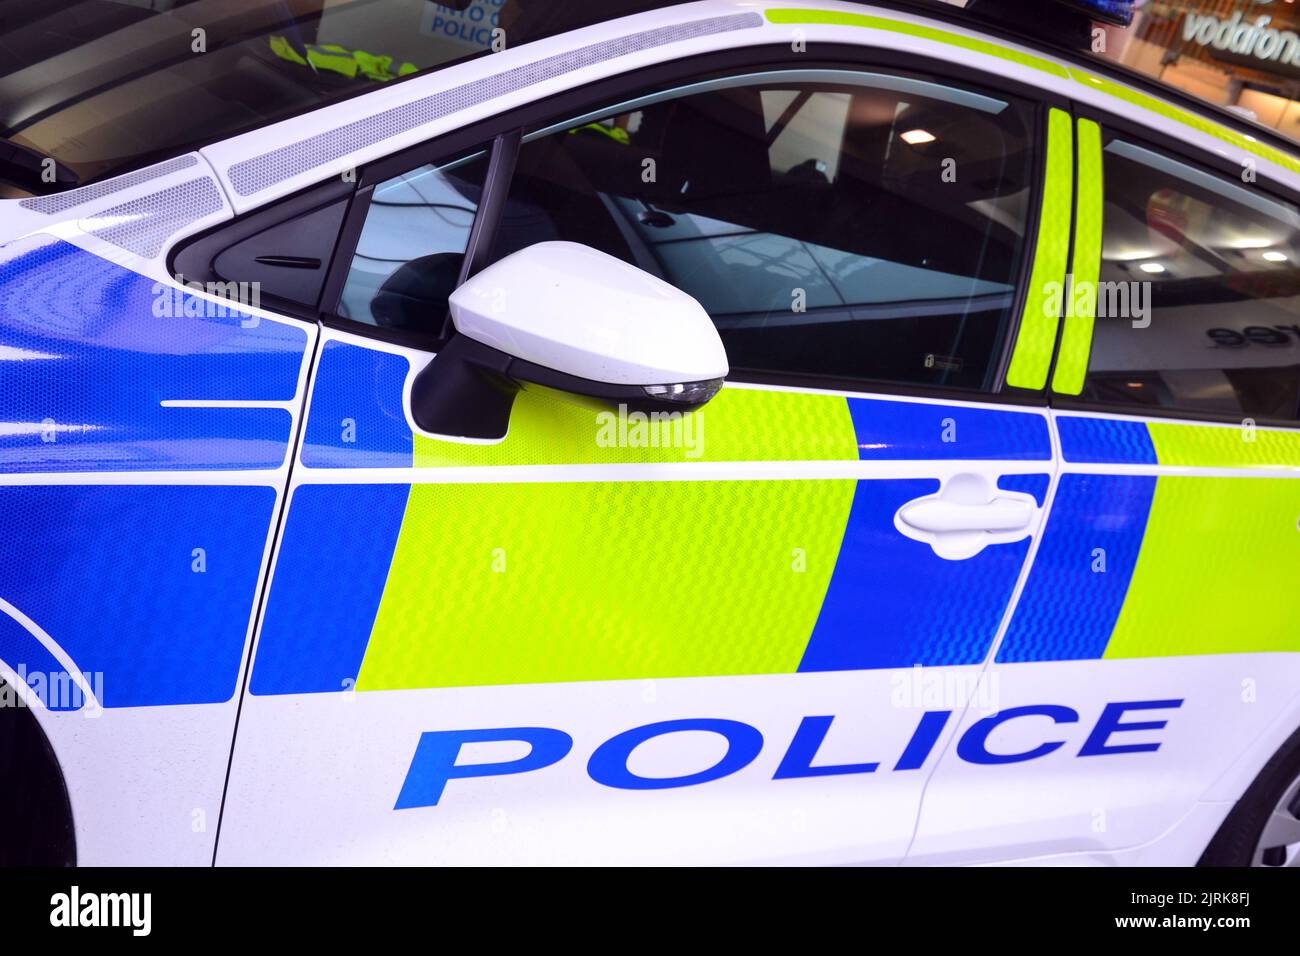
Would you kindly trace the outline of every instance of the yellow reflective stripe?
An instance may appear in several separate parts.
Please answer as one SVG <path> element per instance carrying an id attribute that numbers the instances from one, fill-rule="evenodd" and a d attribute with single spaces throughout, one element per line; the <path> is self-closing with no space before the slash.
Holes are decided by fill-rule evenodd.
<path id="1" fill-rule="evenodd" d="M 1293 173 L 1300 173 L 1300 160 L 1280 150 L 1262 143 L 1253 137 L 1239 132 L 1212 119 L 1173 105 L 1155 97 L 1078 68 L 1070 68 L 1069 73 L 1073 80 L 1099 90 L 1107 94 L 1213 137 L 1242 151 L 1267 160 Z"/>
<path id="2" fill-rule="evenodd" d="M 1101 130 L 1097 123 L 1082 118 L 1077 124 L 1077 151 L 1074 244 L 1070 271 L 1071 279 L 1061 344 L 1053 377 L 1053 391 L 1067 395 L 1080 395 L 1086 376 L 1098 302 L 1097 287 L 1100 271 L 1103 219 L 1103 171 Z"/>
<path id="3" fill-rule="evenodd" d="M 1105 659 L 1217 654 L 1300 651 L 1300 586 L 1300 559 L 1295 522 L 1300 499 L 1300 483 L 1290 478 L 1179 476 L 1161 475 L 1157 481 L 1139 555 L 1122 609 L 1104 654 Z M 1266 581 L 1272 583 L 1267 600 L 1251 598 Z"/>
<path id="4" fill-rule="evenodd" d="M 923 38 L 995 57 L 1088 86 L 1227 143 L 1244 152 L 1267 160 L 1290 172 L 1300 174 L 1300 159 L 1212 119 L 1077 67 L 1067 67 L 1056 62 L 1019 51 L 1004 49 L 990 42 L 932 27 L 900 22 L 869 15 L 831 11 L 777 8 L 765 11 L 768 21 L 775 24 L 823 24 L 865 27 Z"/>
<path id="5" fill-rule="evenodd" d="M 357 680 L 357 690 L 369 690 L 780 673 L 796 673 L 820 612 L 851 510 L 856 481 L 832 480 L 566 482 L 413 484 L 387 582 Z"/>
<path id="6" fill-rule="evenodd" d="M 1070 116 L 1065 112 L 1054 108 L 1048 114 L 1048 143 L 1036 246 L 1025 304 L 1007 377 L 1007 384 L 1018 388 L 1041 389 L 1046 383 L 1057 332 L 1068 258 L 1072 187 L 1073 141 Z"/>
<path id="7" fill-rule="evenodd" d="M 1147 428 L 1158 463 L 1162 465 L 1198 467 L 1253 468 L 1294 468 L 1300 465 L 1300 431 L 1260 428 L 1246 420 L 1243 424 L 1226 426 L 1183 424 L 1175 422 L 1147 422 Z"/>
<path id="8" fill-rule="evenodd" d="M 792 24 L 855 26 L 891 32 L 961 47 L 968 50 L 999 58 L 1064 78 L 1069 78 L 1066 68 L 1050 60 L 1020 51 L 1006 48 L 992 42 L 927 26 L 865 14 L 823 10 L 812 10 L 792 8 L 778 8 L 765 11 L 767 20 L 774 24 Z"/>
<path id="9" fill-rule="evenodd" d="M 857 437 L 846 399 L 837 395 L 726 387 L 702 409 L 655 423 L 631 413 L 626 415 L 547 389 L 527 387 L 516 396 L 506 439 L 495 445 L 481 445 L 444 441 L 415 434 L 412 464 L 416 467 L 723 461 L 857 460 Z"/>

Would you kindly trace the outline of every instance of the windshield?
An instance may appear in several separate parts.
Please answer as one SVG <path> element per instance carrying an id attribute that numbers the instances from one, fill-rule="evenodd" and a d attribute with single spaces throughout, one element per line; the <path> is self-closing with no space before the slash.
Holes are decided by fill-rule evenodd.
<path id="1" fill-rule="evenodd" d="M 4 196 L 66 188 L 117 174 L 492 49 L 494 40 L 512 46 L 594 22 L 666 4 L 660 0 L 613 0 L 584 11 L 581 4 L 544 0 L 0 0 L 0 137 L 0 178 L 8 183 Z M 43 183 L 33 173 L 45 157 L 58 163 L 58 183 Z"/>

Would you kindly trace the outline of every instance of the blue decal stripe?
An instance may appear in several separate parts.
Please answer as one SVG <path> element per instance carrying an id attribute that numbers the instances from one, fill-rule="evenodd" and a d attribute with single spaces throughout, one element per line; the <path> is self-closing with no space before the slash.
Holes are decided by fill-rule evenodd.
<path id="1" fill-rule="evenodd" d="M 1051 460 L 1051 442 L 1046 420 L 1041 414 L 988 408 L 855 398 L 849 398 L 848 403 L 857 438 L 860 460 Z"/>
<path id="2" fill-rule="evenodd" d="M 357 677 L 384 590 L 403 518 L 410 485 L 303 485 L 295 491 L 290 506 L 258 645 L 250 689 L 260 695 L 341 691 L 350 688 Z"/>
<path id="3" fill-rule="evenodd" d="M 1046 529 L 1010 627 L 996 657 L 999 662 L 1016 662 L 1094 659 L 1102 657 L 1120 613 L 1140 551 L 1156 481 L 1155 476 L 1065 474 L 1061 477 Z"/>
<path id="4" fill-rule="evenodd" d="M 0 247 L 0 371 L 0 419 L 8 426 L 0 437 L 0 469 L 4 472 L 271 469 L 283 464 L 290 438 L 292 415 L 284 408 L 202 408 L 163 406 L 163 401 L 289 401 L 295 396 L 307 340 L 306 330 L 293 324 L 260 319 L 182 292 L 58 240 L 25 240 Z"/>
<path id="5" fill-rule="evenodd" d="M 800 672 L 979 663 L 987 655 L 1028 551 L 1028 540 L 988 548 L 966 561 L 940 559 L 927 544 L 903 537 L 894 526 L 893 516 L 903 504 L 939 490 L 937 479 L 860 480 L 826 598 L 799 668 Z"/>
<path id="6" fill-rule="evenodd" d="M 403 408 L 403 391 L 409 364 L 405 357 L 330 340 L 324 346 L 314 381 L 311 406 L 305 430 L 301 462 L 311 468 L 412 467 L 413 436 Z"/>
<path id="7" fill-rule="evenodd" d="M 273 488 L 261 486 L 60 485 L 0 488 L 0 596 L 37 623 L 103 691 L 102 703 L 108 707 L 224 702 L 234 695 L 276 498 Z"/>
<path id="8" fill-rule="evenodd" d="M 1026 474 L 1022 475 L 1008 475 L 1000 477 L 998 481 L 998 487 L 1003 490 L 1028 494 L 1034 498 L 1040 508 L 1044 505 L 1048 488 L 1050 483 L 1050 476 L 1046 474 Z"/>
<path id="9" fill-rule="evenodd" d="M 1122 419 L 1058 416 L 1056 420 L 1061 442 L 1063 458 L 1069 463 L 1157 464 L 1157 456 L 1146 423 Z"/>

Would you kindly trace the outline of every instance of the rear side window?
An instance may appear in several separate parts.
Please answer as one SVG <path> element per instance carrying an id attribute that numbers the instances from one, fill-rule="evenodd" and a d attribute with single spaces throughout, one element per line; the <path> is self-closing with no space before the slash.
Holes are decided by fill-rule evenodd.
<path id="1" fill-rule="evenodd" d="M 733 372 L 990 389 L 1014 304 L 1024 248 L 1031 165 L 1029 123 L 1021 107 L 1003 99 L 909 77 L 822 71 L 811 81 L 803 71 L 772 79 L 734 78 L 696 92 L 647 102 L 524 141 L 492 257 L 499 258 L 538 241 L 561 239 L 585 243 L 636 265 L 693 295 L 712 316 L 724 340 Z"/>
<path id="2" fill-rule="evenodd" d="M 1300 414 L 1300 216 L 1295 206 L 1266 195 L 1260 188 L 1220 177 L 1123 140 L 1111 140 L 1104 152 L 1104 220 L 1099 311 L 1083 398 L 1097 402 L 1133 405 L 1135 411 L 1167 409 L 1216 415 L 1295 420 Z M 1113 300 L 1107 290 L 1123 290 L 1127 304 Z"/>
<path id="3" fill-rule="evenodd" d="M 443 165 L 428 164 L 379 183 L 373 189 L 365 219 L 337 309 L 339 317 L 384 328 L 428 333 L 439 328 L 446 314 L 448 298 L 456 286 L 481 195 L 488 162 L 486 151 Z"/>

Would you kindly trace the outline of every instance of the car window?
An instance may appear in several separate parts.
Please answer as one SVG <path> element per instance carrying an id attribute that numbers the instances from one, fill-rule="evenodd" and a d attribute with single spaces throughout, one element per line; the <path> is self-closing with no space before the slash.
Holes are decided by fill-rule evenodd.
<path id="1" fill-rule="evenodd" d="M 1083 398 L 1099 402 L 1257 418 L 1295 419 L 1300 408 L 1300 240 L 1300 214 L 1296 207 L 1266 195 L 1258 186 L 1231 181 L 1129 142 L 1113 139 L 1104 150 L 1104 224 L 1097 320 Z"/>
<path id="2" fill-rule="evenodd" d="M 545 0 L 244 0 L 229 2 L 189 0 L 79 0 L 75 3 L 0 0 L 0 137 L 38 158 L 54 159 L 68 176 L 59 185 L 82 185 L 365 92 L 417 73 L 429 72 L 486 53 L 507 38 L 511 47 L 664 4 L 661 0 L 608 0 L 600 4 L 563 4 Z M 0 150 L 0 193 L 26 194 L 19 187 L 42 188 L 20 164 L 6 161 L 8 150 Z"/>
<path id="3" fill-rule="evenodd" d="M 378 327 L 435 333 L 442 325 L 450 293 L 455 288 L 479 202 L 488 163 L 485 151 L 442 165 L 428 164 L 375 185 L 367 213 L 336 312 L 340 317 Z"/>
<path id="4" fill-rule="evenodd" d="M 733 376 L 749 372 L 989 389 L 1014 305 L 1024 246 L 1030 182 L 1029 125 L 1023 108 L 1002 99 L 907 77 L 834 71 L 825 79 L 738 80 L 632 107 L 525 140 L 492 254 L 496 259 L 538 241 L 561 239 L 584 243 L 633 263 L 693 295 L 713 317 L 728 350 Z"/>

